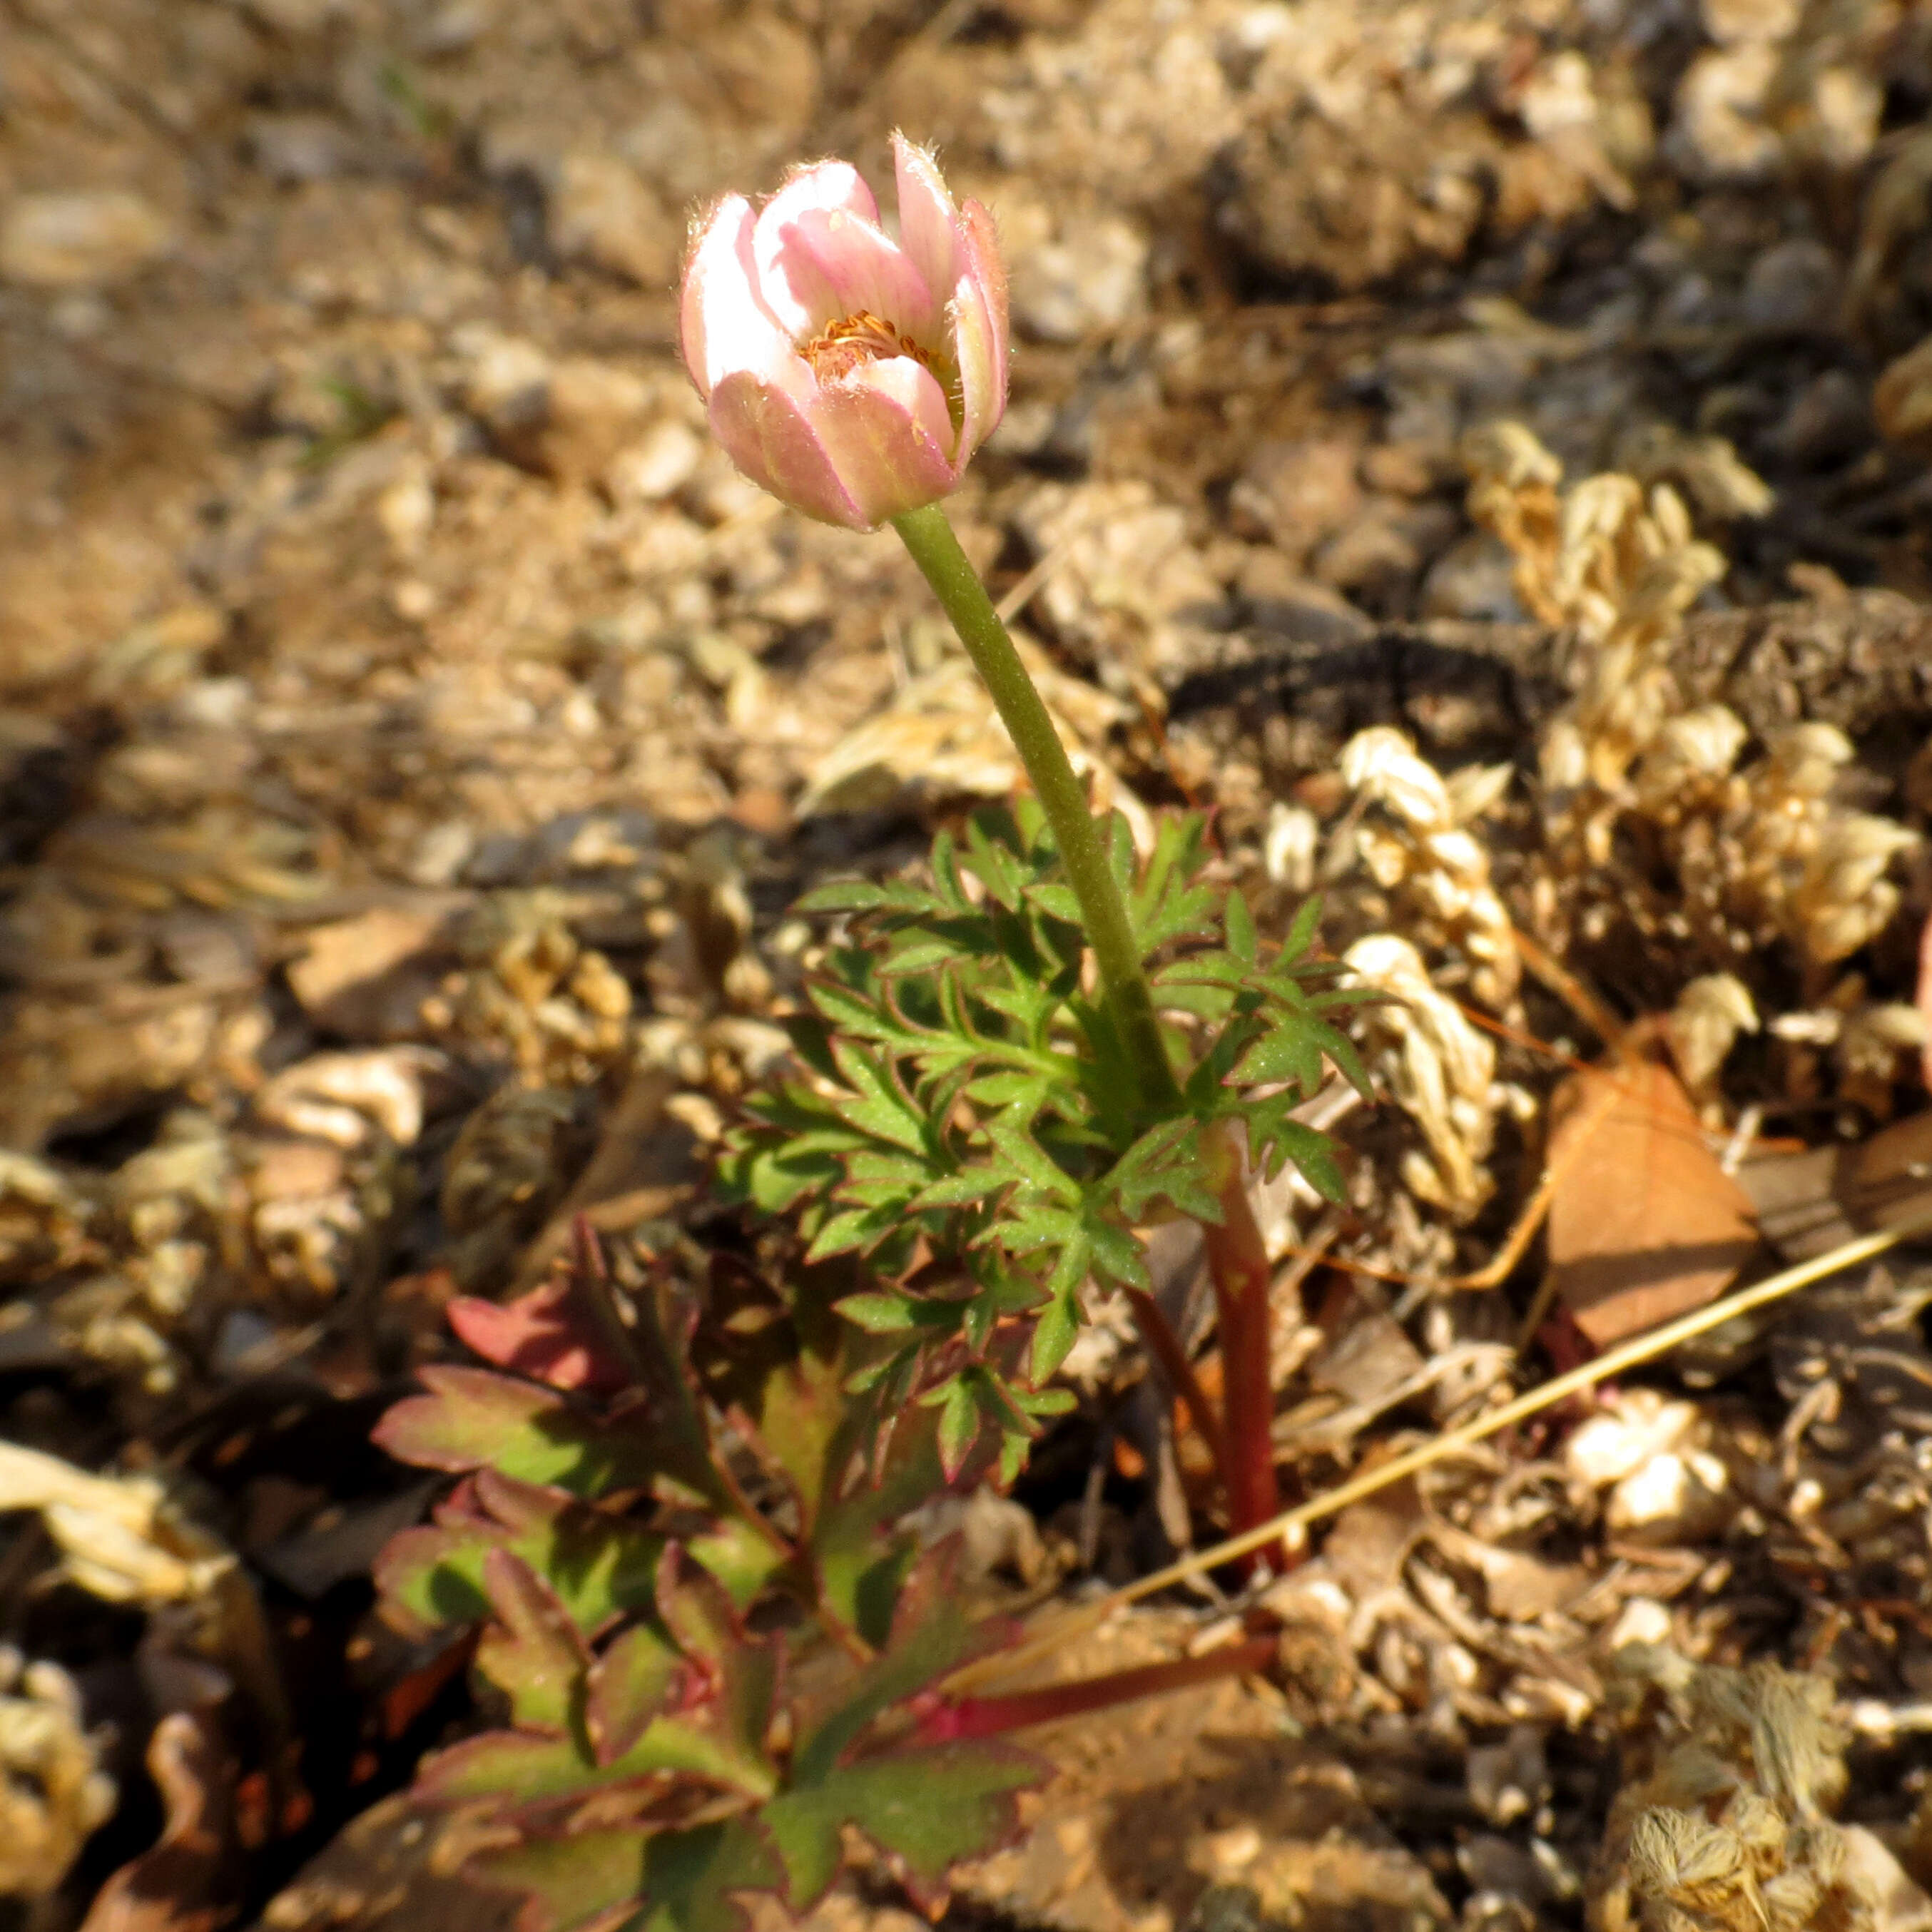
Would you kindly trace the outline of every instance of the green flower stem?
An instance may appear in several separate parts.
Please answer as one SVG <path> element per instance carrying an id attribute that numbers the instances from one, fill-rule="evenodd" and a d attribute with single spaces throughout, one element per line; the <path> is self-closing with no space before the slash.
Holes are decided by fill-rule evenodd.
<path id="1" fill-rule="evenodd" d="M 994 699 L 1054 835 L 1067 880 L 1078 902 L 1115 1028 L 1138 1071 L 1144 1099 L 1154 1108 L 1171 1108 L 1179 1098 L 1130 920 L 1085 796 L 1048 712 L 986 590 L 963 551 L 940 505 L 935 503 L 893 518 L 893 525 L 932 589 Z"/>

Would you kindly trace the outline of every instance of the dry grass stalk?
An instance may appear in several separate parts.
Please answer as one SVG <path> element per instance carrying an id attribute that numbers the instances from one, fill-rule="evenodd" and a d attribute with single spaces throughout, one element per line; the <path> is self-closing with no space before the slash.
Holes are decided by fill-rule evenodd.
<path id="1" fill-rule="evenodd" d="M 1682 1316 L 1550 1379 L 1502 1406 L 1436 1436 L 1239 1535 L 1208 1547 L 1110 1593 L 1024 1643 L 957 1672 L 945 1688 L 953 1696 L 1008 1675 L 1074 1641 L 1126 1606 L 1278 1543 L 1298 1541 L 1311 1525 L 1419 1473 L 1598 1383 L 1648 1362 L 1683 1343 L 1832 1274 L 1864 1263 L 1932 1228 L 1932 1209 L 1899 1226 L 1858 1238 Z"/>

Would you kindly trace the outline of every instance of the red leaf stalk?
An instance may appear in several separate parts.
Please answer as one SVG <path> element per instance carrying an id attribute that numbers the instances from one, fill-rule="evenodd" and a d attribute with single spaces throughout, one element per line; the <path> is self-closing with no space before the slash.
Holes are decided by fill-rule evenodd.
<path id="1" fill-rule="evenodd" d="M 1236 1675 L 1260 1670 L 1273 1660 L 1277 1645 L 1274 1636 L 1254 1637 L 1206 1654 L 1000 1696 L 969 1698 L 940 1705 L 922 1717 L 914 1735 L 916 1744 L 932 1744 L 988 1737 Z"/>
<path id="2" fill-rule="evenodd" d="M 1144 1290 L 1130 1287 L 1125 1292 L 1143 1339 L 1161 1365 L 1172 1390 L 1186 1408 L 1193 1427 L 1210 1448 L 1224 1488 L 1232 1489 L 1226 1441 L 1220 1419 L 1208 1400 L 1179 1338 L 1155 1298 Z"/>
<path id="3" fill-rule="evenodd" d="M 1273 1396 L 1270 1376 L 1271 1267 L 1246 1194 L 1245 1168 L 1239 1144 L 1218 1122 L 1206 1129 L 1208 1154 L 1224 1218 L 1220 1225 L 1202 1224 L 1216 1304 L 1223 1373 L 1228 1504 L 1236 1534 L 1258 1526 L 1280 1513 L 1281 1504 L 1275 1475 L 1272 1439 Z M 1250 1561 L 1257 1566 L 1268 1554 L 1262 1551 Z"/>

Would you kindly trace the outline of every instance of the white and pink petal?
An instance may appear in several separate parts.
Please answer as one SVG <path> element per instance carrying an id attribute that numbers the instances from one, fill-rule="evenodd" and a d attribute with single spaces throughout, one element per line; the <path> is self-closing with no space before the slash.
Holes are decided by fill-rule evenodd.
<path id="1" fill-rule="evenodd" d="M 932 154 L 896 132 L 891 136 L 896 176 L 900 244 L 938 302 L 944 300 L 958 274 L 958 214 Z"/>
<path id="2" fill-rule="evenodd" d="M 962 234 L 968 242 L 967 268 L 956 282 L 948 308 L 950 344 L 959 379 L 961 461 L 964 462 L 994 430 L 1004 412 L 1008 377 L 1005 281 L 998 256 L 991 244 L 990 218 L 978 202 L 969 202 L 962 219 Z"/>
<path id="3" fill-rule="evenodd" d="M 685 364 L 702 394 L 708 395 L 723 376 L 735 369 L 764 370 L 794 353 L 789 335 L 759 296 L 752 252 L 754 212 L 743 196 L 730 195 L 718 202 L 695 225 L 682 283 L 680 311 L 680 347 Z"/>
<path id="4" fill-rule="evenodd" d="M 815 290 L 794 286 L 790 272 L 795 260 L 790 250 L 789 232 L 800 218 L 810 212 L 845 214 L 877 226 L 879 212 L 872 191 L 854 167 L 843 161 L 830 160 L 794 168 L 758 214 L 752 244 L 756 276 L 766 304 L 783 326 L 797 339 L 809 336 L 837 317 L 812 298 Z"/>
<path id="5" fill-rule="evenodd" d="M 955 439 L 943 394 L 931 372 L 909 358 L 894 358 L 866 365 L 851 378 L 823 386 L 812 418 L 844 485 L 871 525 L 937 500 L 956 488 L 959 472 L 947 453 Z"/>
<path id="6" fill-rule="evenodd" d="M 712 392 L 709 412 L 712 430 L 728 455 L 748 478 L 790 506 L 821 520 L 854 529 L 868 529 L 876 521 L 849 486 L 806 404 L 787 390 L 746 372 L 727 376 Z"/>
<path id="7" fill-rule="evenodd" d="M 878 226 L 840 211 L 807 211 L 788 230 L 785 267 L 792 286 L 802 292 L 810 288 L 831 320 L 866 311 L 890 323 L 894 330 L 926 345 L 937 344 L 945 290 L 931 290 L 908 255 Z"/>

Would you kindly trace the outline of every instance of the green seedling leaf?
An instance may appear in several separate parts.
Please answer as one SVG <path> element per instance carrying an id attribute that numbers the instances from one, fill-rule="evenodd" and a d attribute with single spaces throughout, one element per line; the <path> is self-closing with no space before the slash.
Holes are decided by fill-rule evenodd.
<path id="1" fill-rule="evenodd" d="M 736 1819 L 656 1834 L 646 1846 L 642 1894 L 645 1910 L 634 1924 L 634 1932 L 740 1932 L 748 1918 L 740 1899 L 746 1892 L 782 1890 L 785 1882 L 782 1863 L 772 1849 L 751 1825 Z"/>
<path id="2" fill-rule="evenodd" d="M 866 1253 L 902 1230 L 904 1218 L 896 1204 L 890 1202 L 865 1208 L 852 1208 L 831 1214 L 820 1229 L 807 1253 L 806 1262 L 814 1264 L 848 1253 Z"/>
<path id="3" fill-rule="evenodd" d="M 1318 928 L 1322 904 L 1318 896 L 1311 895 L 1298 906 L 1288 933 L 1282 942 L 1276 959 L 1277 968 L 1294 966 L 1306 955 L 1312 944 Z"/>
<path id="4" fill-rule="evenodd" d="M 842 1119 L 866 1134 L 915 1154 L 924 1153 L 926 1147 L 926 1126 L 922 1111 L 909 1098 L 883 1059 L 842 1040 L 834 1041 L 833 1054 L 841 1073 L 854 1090 L 854 1097 L 834 1102 Z"/>
<path id="5" fill-rule="evenodd" d="M 1030 886 L 1027 896 L 1029 902 L 1051 918 L 1078 928 L 1082 924 L 1082 915 L 1078 897 L 1070 886 L 1061 883 L 1051 881 Z"/>
<path id="6" fill-rule="evenodd" d="M 1077 1298 L 1078 1282 L 1076 1277 L 1072 1292 L 1058 1292 L 1058 1281 L 1049 1288 L 1049 1300 L 1035 1324 L 1030 1358 L 1030 1373 L 1036 1384 L 1044 1382 L 1056 1372 L 1077 1340 L 1080 1318 Z M 1077 1256 L 1072 1265 L 1079 1268 L 1084 1257 Z M 1066 1253 L 1076 1256 L 1076 1250 L 1070 1246 Z"/>
<path id="7" fill-rule="evenodd" d="M 1244 896 L 1238 891 L 1230 890 L 1225 904 L 1224 919 L 1226 948 L 1230 955 L 1250 968 L 1257 963 L 1258 940 L 1252 917 Z"/>
<path id="8" fill-rule="evenodd" d="M 834 915 L 875 911 L 893 907 L 899 896 L 891 886 L 861 879 L 834 880 L 812 890 L 797 901 L 794 910 L 802 915 Z M 920 899 L 926 896 L 914 891 Z"/>
<path id="9" fill-rule="evenodd" d="M 1312 1096 L 1322 1084 L 1324 1028 L 1305 1016 L 1293 1014 L 1280 1018 L 1242 1057 L 1229 1077 L 1234 1084 L 1243 1087 L 1278 1082 L 1288 1082 L 1302 1100 Z"/>
<path id="10" fill-rule="evenodd" d="M 792 1909 L 800 1911 L 817 1901 L 836 1876 L 842 1859 L 842 1828 L 850 1824 L 894 1858 L 922 1895 L 937 1890 L 953 1863 L 995 1850 L 1018 1834 L 1016 1793 L 1041 1782 L 1051 1767 L 1016 1748 L 997 1743 L 970 1743 L 896 1753 L 832 1771 L 821 1783 L 788 1791 L 761 1808 L 758 1816 L 784 1863 Z"/>
<path id="11" fill-rule="evenodd" d="M 1013 1113 L 1008 1112 L 994 1117 L 986 1124 L 986 1132 L 998 1155 L 997 1165 L 1050 1200 L 1070 1205 L 1079 1200 L 1079 1184 L 1058 1166 L 1034 1138 Z"/>
<path id="12" fill-rule="evenodd" d="M 486 1470 L 453 1492 L 438 1508 L 431 1523 L 393 1537 L 377 1560 L 374 1576 L 388 1613 L 416 1631 L 479 1621 L 491 1612 L 484 1576 L 486 1560 L 493 1550 L 508 1550 L 549 1582 L 580 1631 L 588 1638 L 620 1615 L 652 1604 L 664 1540 L 634 1525 L 590 1509 L 561 1492 L 520 1484 Z"/>
<path id="13" fill-rule="evenodd" d="M 1199 1123 L 1185 1116 L 1160 1123 L 1142 1136 L 1109 1171 L 1103 1185 L 1129 1222 L 1139 1223 L 1155 1202 L 1166 1201 L 1180 1213 L 1208 1221 L 1219 1221 L 1221 1210 L 1202 1163 Z"/>
<path id="14" fill-rule="evenodd" d="M 1212 929 L 1214 893 L 1198 877 L 1204 856 L 1206 821 L 1199 814 L 1165 818 L 1159 825 L 1154 850 L 1126 892 L 1129 915 L 1143 959 L 1175 939 L 1204 934 Z"/>
<path id="15" fill-rule="evenodd" d="M 400 1460 L 433 1468 L 462 1472 L 488 1467 L 524 1483 L 553 1485 L 584 1497 L 647 1486 L 657 1465 L 650 1431 L 638 1420 L 622 1418 L 602 1424 L 577 1412 L 555 1393 L 488 1371 L 434 1365 L 418 1372 L 427 1393 L 403 1400 L 388 1412 L 374 1432 L 374 1440 Z"/>
<path id="16" fill-rule="evenodd" d="M 1346 1187 L 1333 1142 L 1326 1136 L 1288 1117 L 1296 1100 L 1292 1092 L 1274 1095 L 1261 1101 L 1243 1103 L 1237 1111 L 1246 1124 L 1252 1156 L 1265 1180 L 1276 1178 L 1286 1161 L 1292 1160 L 1306 1179 L 1325 1198 L 1339 1204 L 1346 1202 Z"/>
<path id="17" fill-rule="evenodd" d="M 661 1630 L 640 1623 L 619 1632 L 591 1666 L 586 1684 L 584 1724 L 595 1762 L 606 1768 L 635 1749 L 651 1724 L 663 1715 L 683 1685 L 685 1667 L 679 1652 Z"/>
<path id="18" fill-rule="evenodd" d="M 509 1696 L 514 1724 L 520 1729 L 562 1736 L 569 1730 L 590 1654 L 580 1630 L 552 1587 L 521 1558 L 500 1547 L 488 1552 L 483 1564 L 483 1582 L 497 1620 L 484 1628 L 475 1658 L 479 1672 Z"/>
<path id="19" fill-rule="evenodd" d="M 520 1844 L 488 1850 L 464 1862 L 463 1874 L 480 1886 L 521 1894 L 526 1901 L 516 1922 L 520 1932 L 578 1932 L 596 1926 L 614 1928 L 632 1910 L 644 1879 L 648 1833 L 634 1828 L 576 1832 L 564 1835 L 527 1838 Z"/>
<path id="20" fill-rule="evenodd" d="M 762 1799 L 772 1794 L 778 1784 L 774 1774 L 757 1774 L 729 1734 L 722 1732 L 708 1706 L 687 1716 L 658 1718 L 650 1724 L 631 1750 L 601 1766 L 574 1740 L 514 1730 L 495 1730 L 466 1739 L 427 1759 L 418 1773 L 416 1789 L 429 1802 L 440 1804 L 494 1800 L 510 1812 L 542 1808 L 619 1788 L 656 1782 L 664 1774 L 680 1774 Z"/>

